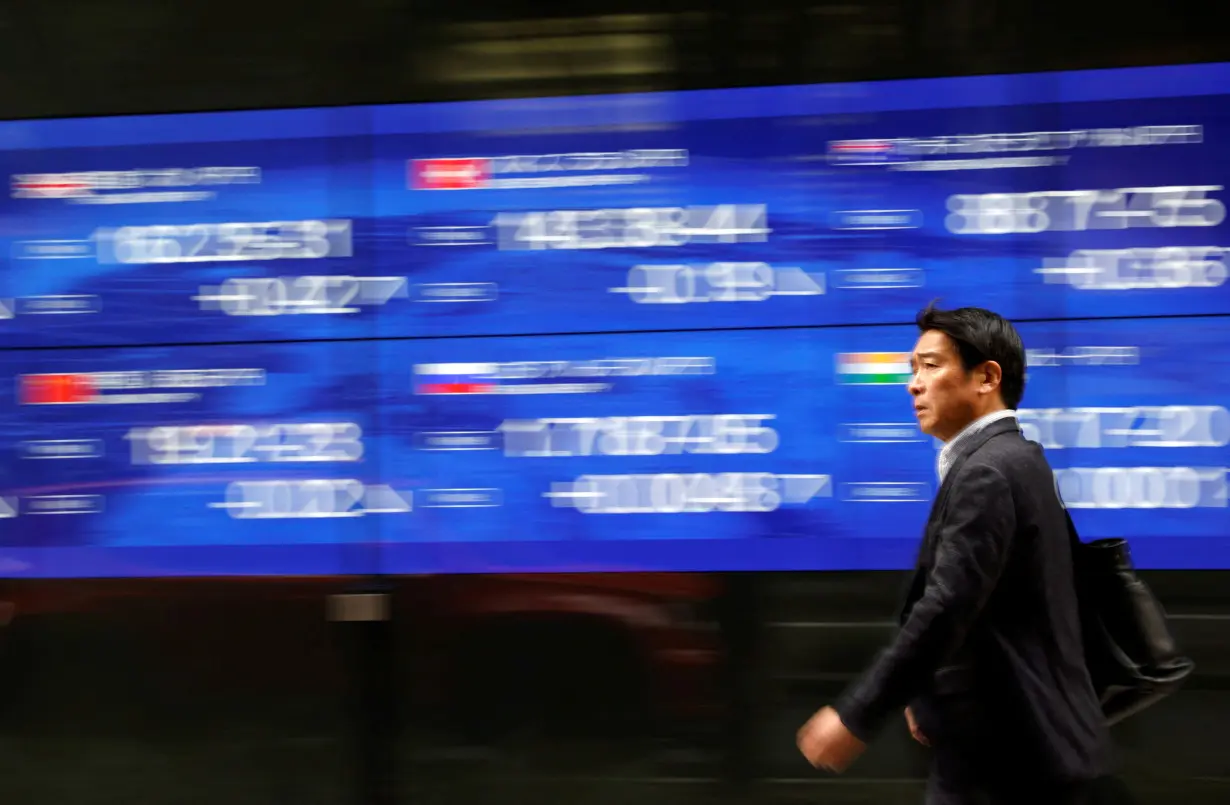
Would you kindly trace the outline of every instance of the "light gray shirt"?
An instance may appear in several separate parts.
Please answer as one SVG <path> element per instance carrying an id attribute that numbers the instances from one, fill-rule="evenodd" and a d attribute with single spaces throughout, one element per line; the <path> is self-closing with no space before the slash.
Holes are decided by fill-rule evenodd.
<path id="1" fill-rule="evenodd" d="M 993 423 L 1003 419 L 1016 416 L 1015 410 L 1005 409 L 988 414 L 972 422 L 946 443 L 939 453 L 937 460 L 937 473 L 942 484 L 961 445 Z"/>

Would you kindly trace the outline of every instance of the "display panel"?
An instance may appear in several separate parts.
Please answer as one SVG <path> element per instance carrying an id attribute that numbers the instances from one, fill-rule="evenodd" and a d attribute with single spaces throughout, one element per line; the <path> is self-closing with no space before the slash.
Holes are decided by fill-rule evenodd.
<path id="1" fill-rule="evenodd" d="M 382 478 L 382 449 L 375 404 L 378 387 L 371 347 L 360 343 L 55 351 L 5 353 L 0 391 L 4 460 L 0 464 L 0 552 L 7 575 L 47 576 L 338 573 L 372 573 L 378 518 L 407 515 L 410 508 Z"/>
<path id="2" fill-rule="evenodd" d="M 0 520 L 5 574 L 38 576 L 257 573 L 894 569 L 909 566 L 935 487 L 936 442 L 918 433 L 907 394 L 908 353 L 918 333 L 911 326 L 729 332 L 662 333 L 6 353 L 2 403 L 6 419 Z M 1230 318 L 1025 324 L 1020 328 L 1029 350 L 1029 379 L 1020 417 L 1026 436 L 1045 445 L 1061 492 L 1085 537 L 1127 536 L 1143 567 L 1210 568 L 1230 564 L 1226 524 L 1230 381 L 1223 354 L 1208 345 L 1230 343 Z"/>
<path id="3" fill-rule="evenodd" d="M 647 128 L 612 125 L 580 132 L 566 126 L 381 137 L 379 214 L 407 230 L 406 239 L 389 238 L 382 274 L 401 264 L 415 265 L 416 326 L 429 334 L 570 332 L 784 325 L 870 324 L 908 321 L 925 301 L 941 296 L 950 305 L 981 303 L 1016 319 L 1230 312 L 1222 232 L 1229 168 L 1223 146 L 1228 132 L 1224 112 L 1201 97 L 1061 104 L 1052 103 L 840 114 L 837 105 L 814 102 L 741 117 L 677 119 Z"/>
<path id="4" fill-rule="evenodd" d="M 809 330 L 771 332 L 650 334 L 424 341 L 415 344 L 413 365 L 403 344 L 383 344 L 386 383 L 391 378 L 384 428 L 399 446 L 388 451 L 399 467 L 411 463 L 427 481 L 415 494 L 415 533 L 385 532 L 384 567 L 391 572 L 467 572 L 509 569 L 710 569 L 732 555 L 749 562 L 775 542 L 802 561 L 812 560 L 818 535 L 827 535 L 837 523 L 831 481 L 839 456 L 827 427 L 832 370 L 822 336 Z"/>
<path id="5" fill-rule="evenodd" d="M 1208 570 L 1230 566 L 1230 532 L 1227 528 L 1227 473 L 1230 466 L 1230 378 L 1224 346 L 1230 338 L 1230 319 L 1219 317 L 1115 321 L 1071 321 L 1018 324 L 1028 355 L 1027 384 L 1018 415 L 1025 438 L 1041 443 L 1056 474 L 1057 487 L 1084 539 L 1128 537 L 1138 567 Z M 891 538 L 873 564 L 885 568 L 910 566 L 904 543 L 916 545 L 936 486 L 935 461 L 940 443 L 915 437 L 906 426 L 912 413 L 903 402 L 905 377 L 895 378 L 898 384 L 861 382 L 846 389 L 843 402 L 859 429 L 841 455 L 843 471 L 857 474 L 849 501 L 863 501 L 846 510 L 847 522 L 871 544 L 877 535 Z M 914 342 L 897 328 L 869 328 L 858 331 L 868 350 L 908 349 Z M 927 485 L 910 485 L 919 479 L 898 477 L 925 464 Z"/>
<path id="6" fill-rule="evenodd" d="M 114 119 L 33 123 L 24 145 L 0 155 L 11 185 L 0 211 L 7 223 L 0 239 L 6 258 L 0 285 L 0 337 L 7 346 L 137 345 L 285 339 L 348 338 L 372 335 L 373 318 L 364 314 L 405 295 L 400 282 L 366 272 L 372 245 L 368 139 L 361 131 L 366 112 L 299 111 L 157 118 Z M 133 130 L 113 144 L 100 145 L 94 138 L 116 128 Z M 63 144 L 54 136 L 59 126 L 77 135 Z"/>
<path id="7" fill-rule="evenodd" d="M 1029 383 L 1020 416 L 1026 436 L 1046 446 L 1059 489 L 1086 538 L 1127 536 L 1141 568 L 1230 568 L 1227 498 L 1230 307 L 1224 244 L 1230 65 L 479 103 L 0 123 L 0 162 L 11 177 L 0 232 L 0 406 L 8 426 L 0 443 L 0 576 L 898 569 L 910 566 L 935 486 L 936 442 L 917 432 L 905 387 L 915 311 L 931 300 L 990 307 L 1017 321 L 1030 353 Z"/>
<path id="8" fill-rule="evenodd" d="M 396 533 L 412 520 L 389 521 L 383 557 L 389 572 L 469 572 L 487 570 L 663 570 L 898 569 L 910 566 L 936 486 L 937 442 L 918 433 L 908 395 L 908 354 L 918 333 L 910 327 L 501 339 L 425 342 L 412 373 L 400 346 L 386 375 L 407 391 L 390 395 L 385 429 L 399 447 L 388 451 L 399 467 L 410 461 L 431 486 L 415 492 L 414 536 Z M 1020 418 L 1026 435 L 1047 447 L 1058 485 L 1085 538 L 1128 536 L 1140 564 L 1150 567 L 1218 567 L 1230 562 L 1230 535 L 1226 530 L 1230 382 L 1221 355 L 1192 362 L 1206 344 L 1230 342 L 1230 319 L 1088 322 L 1021 326 L 1030 354 L 1029 380 Z"/>
<path id="9" fill-rule="evenodd" d="M 1226 64 L 1172 68 L 436 105 L 0 123 L 1 161 L 11 180 L 3 205 L 5 262 L 0 279 L 0 343 L 9 346 L 122 345 L 331 338 L 571 333 L 704 328 L 898 323 L 930 298 L 985 304 L 1017 319 L 1230 313 L 1223 237 L 1228 182 Z"/>

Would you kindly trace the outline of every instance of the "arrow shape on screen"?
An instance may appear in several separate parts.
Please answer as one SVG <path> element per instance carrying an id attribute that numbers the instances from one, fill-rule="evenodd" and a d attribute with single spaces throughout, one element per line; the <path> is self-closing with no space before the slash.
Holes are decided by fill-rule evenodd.
<path id="1" fill-rule="evenodd" d="M 376 305 L 384 304 L 394 297 L 403 298 L 408 296 L 406 281 L 404 277 L 362 277 L 361 294 L 364 303 Z"/>
<path id="2" fill-rule="evenodd" d="M 2 497 L 0 500 L 0 519 L 15 518 L 17 515 L 17 499 L 13 497 Z"/>
<path id="3" fill-rule="evenodd" d="M 797 267 L 778 268 L 775 273 L 775 289 L 772 294 L 779 296 L 800 296 L 823 295 L 826 291 L 825 275 L 822 273 L 810 274 Z"/>
<path id="4" fill-rule="evenodd" d="M 387 485 L 366 486 L 364 497 L 364 510 L 366 514 L 407 513 L 413 511 L 412 500 L 412 493 L 398 493 Z"/>
<path id="5" fill-rule="evenodd" d="M 0 299 L 0 320 L 9 319 L 14 318 L 14 307 L 12 299 Z"/>
<path id="6" fill-rule="evenodd" d="M 777 476 L 781 482 L 783 502 L 789 504 L 801 504 L 817 497 L 832 497 L 833 492 L 831 475 L 787 474 L 781 474 Z"/>

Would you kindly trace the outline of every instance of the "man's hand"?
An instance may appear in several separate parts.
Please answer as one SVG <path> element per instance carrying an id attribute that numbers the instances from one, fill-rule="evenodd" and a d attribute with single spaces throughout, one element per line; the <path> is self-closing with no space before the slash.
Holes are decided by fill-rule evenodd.
<path id="1" fill-rule="evenodd" d="M 929 741 L 919 728 L 911 708 L 907 707 L 904 711 L 911 736 L 919 743 L 925 746 L 930 746 Z"/>
<path id="2" fill-rule="evenodd" d="M 797 734 L 797 743 L 801 752 L 814 767 L 840 773 L 846 770 L 865 750 L 866 745 L 852 734 L 842 722 L 837 712 L 831 707 L 825 707 L 812 716 L 800 729 Z"/>

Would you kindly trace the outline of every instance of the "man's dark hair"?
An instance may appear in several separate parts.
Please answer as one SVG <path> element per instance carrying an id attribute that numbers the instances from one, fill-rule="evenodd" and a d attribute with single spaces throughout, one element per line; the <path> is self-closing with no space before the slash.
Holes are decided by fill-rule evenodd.
<path id="1" fill-rule="evenodd" d="M 995 361 L 1002 369 L 1001 394 L 1005 407 L 1016 410 L 1024 393 L 1025 379 L 1025 351 L 1019 335 L 1011 323 L 994 312 L 981 308 L 969 307 L 947 310 L 937 308 L 934 302 L 917 314 L 916 323 L 921 332 L 934 330 L 945 333 L 955 342 L 964 368 L 967 372 L 987 361 Z"/>

